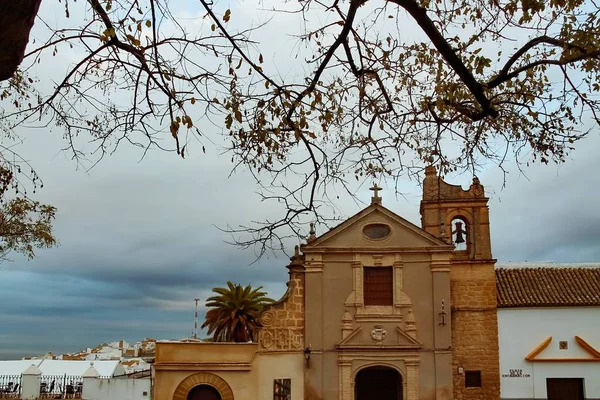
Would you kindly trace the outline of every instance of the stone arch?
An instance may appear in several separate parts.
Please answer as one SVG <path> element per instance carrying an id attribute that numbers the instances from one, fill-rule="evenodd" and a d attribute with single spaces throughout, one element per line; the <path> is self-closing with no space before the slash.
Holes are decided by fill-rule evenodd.
<path id="1" fill-rule="evenodd" d="M 385 362 L 381 362 L 377 361 L 378 362 L 372 362 L 362 365 L 358 368 L 353 371 L 351 381 L 353 386 L 355 383 L 356 377 L 358 373 L 362 370 L 373 367 L 385 367 L 390 368 L 396 370 L 399 374 L 403 382 L 407 381 L 406 380 L 406 373 L 398 366 L 394 364 Z"/>
<path id="2" fill-rule="evenodd" d="M 208 385 L 213 387 L 218 391 L 221 396 L 222 400 L 234 400 L 233 392 L 225 380 L 214 374 L 206 372 L 199 372 L 189 376 L 179 383 L 173 395 L 173 400 L 187 400 L 188 393 L 195 387 L 201 385 Z"/>
<path id="3" fill-rule="evenodd" d="M 466 248 L 458 251 L 469 253 L 472 251 L 474 241 L 475 230 L 474 221 L 474 217 L 472 213 L 468 210 L 463 208 L 457 208 L 449 211 L 446 215 L 446 219 L 445 223 L 447 228 L 447 235 L 453 243 L 452 232 L 454 228 L 452 223 L 456 220 L 460 220 L 464 222 L 464 227 L 467 231 L 466 236 Z"/>
<path id="4" fill-rule="evenodd" d="M 453 209 L 447 211 L 445 218 L 446 216 L 446 220 L 445 222 L 446 226 L 449 226 L 453 219 L 460 218 L 464 220 L 470 225 L 474 224 L 473 223 L 473 217 L 472 213 L 468 210 L 464 208 L 457 208 Z"/>

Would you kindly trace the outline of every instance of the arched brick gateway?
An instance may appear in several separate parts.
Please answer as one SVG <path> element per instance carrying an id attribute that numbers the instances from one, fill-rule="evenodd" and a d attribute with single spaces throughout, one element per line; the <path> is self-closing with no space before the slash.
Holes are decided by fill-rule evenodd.
<path id="1" fill-rule="evenodd" d="M 189 393 L 193 388 L 199 385 L 209 385 L 215 388 L 220 394 L 222 400 L 234 400 L 234 396 L 232 390 L 225 380 L 214 374 L 205 372 L 200 372 L 189 376 L 180 383 L 176 389 L 173 396 L 173 400 L 186 400 Z"/>

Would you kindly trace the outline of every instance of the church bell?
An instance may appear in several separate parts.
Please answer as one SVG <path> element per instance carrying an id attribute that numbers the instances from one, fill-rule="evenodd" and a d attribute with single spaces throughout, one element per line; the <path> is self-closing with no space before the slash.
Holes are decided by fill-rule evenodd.
<path id="1" fill-rule="evenodd" d="M 463 234 L 467 232 L 462 228 L 463 223 L 457 221 L 455 224 L 456 228 L 454 233 L 456 234 L 456 237 L 454 241 L 457 244 L 465 243 L 465 240 Z"/>

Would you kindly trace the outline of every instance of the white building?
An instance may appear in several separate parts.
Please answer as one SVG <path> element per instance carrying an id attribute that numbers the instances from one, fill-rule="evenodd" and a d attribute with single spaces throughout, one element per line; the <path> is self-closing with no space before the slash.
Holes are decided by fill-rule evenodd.
<path id="1" fill-rule="evenodd" d="M 566 400 L 600 399 L 600 266 L 567 264 L 562 267 L 512 268 L 497 268 L 499 344 L 502 399 L 533 399 Z"/>
<path id="2" fill-rule="evenodd" d="M 28 360 L 0 361 L 0 375 L 21 375 L 26 369 L 32 365 L 36 366 L 41 372 L 43 376 L 82 376 L 86 370 L 91 366 L 90 361 L 66 360 L 51 360 L 46 359 L 42 360 Z M 97 370 L 101 377 L 110 377 L 124 375 L 126 370 L 119 360 L 114 360 L 107 361 L 103 360 L 101 361 L 93 361 L 94 368 Z"/>
<path id="3" fill-rule="evenodd" d="M 90 361 L 69 360 L 45 360 L 37 367 L 42 371 L 42 376 L 49 375 L 57 376 L 61 375 L 76 376 L 82 376 L 86 370 L 90 367 L 91 363 Z M 119 360 L 101 360 L 99 361 L 93 361 L 93 367 L 97 370 L 101 377 L 111 377 L 125 374 L 125 370 Z"/>
<path id="4" fill-rule="evenodd" d="M 39 360 L 0 360 L 0 376 L 10 376 L 21 375 L 29 366 L 34 365 L 37 367 L 43 361 L 38 359 Z"/>

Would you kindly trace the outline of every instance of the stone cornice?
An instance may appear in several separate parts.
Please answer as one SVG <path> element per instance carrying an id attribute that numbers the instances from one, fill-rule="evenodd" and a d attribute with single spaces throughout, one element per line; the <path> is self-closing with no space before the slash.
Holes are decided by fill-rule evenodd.
<path id="1" fill-rule="evenodd" d="M 183 370 L 196 371 L 200 370 L 227 371 L 251 371 L 252 363 L 239 363 L 233 362 L 229 363 L 225 362 L 204 362 L 192 363 L 188 362 L 184 363 L 176 362 L 161 362 L 163 363 L 154 364 L 154 369 L 158 371 L 179 371 Z"/>
<path id="2" fill-rule="evenodd" d="M 362 253 L 376 254 L 389 253 L 422 253 L 424 254 L 449 252 L 453 251 L 454 247 L 450 245 L 444 246 L 423 246 L 401 247 L 379 247 L 375 248 L 371 247 L 354 247 L 350 248 L 326 247 L 312 248 L 304 253 L 307 255 L 314 253 L 343 253 L 347 254 Z"/>

